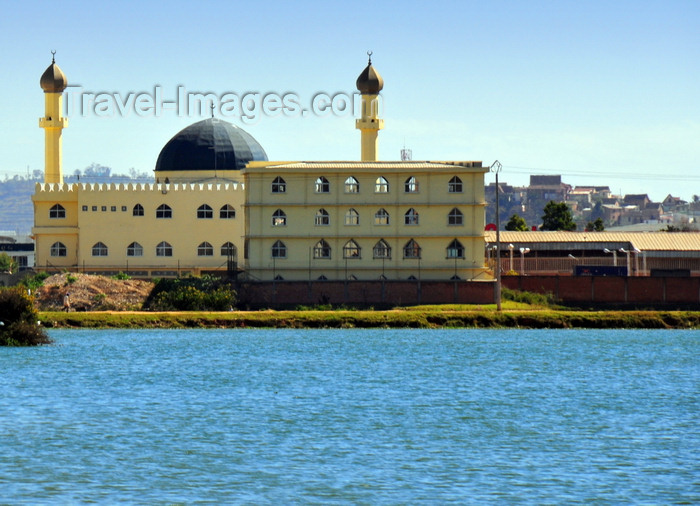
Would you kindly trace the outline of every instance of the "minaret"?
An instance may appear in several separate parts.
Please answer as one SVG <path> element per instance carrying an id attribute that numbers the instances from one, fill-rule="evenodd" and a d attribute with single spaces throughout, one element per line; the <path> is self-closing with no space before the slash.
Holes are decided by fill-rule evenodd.
<path id="1" fill-rule="evenodd" d="M 377 161 L 377 145 L 378 131 L 384 127 L 384 120 L 378 117 L 378 110 L 379 106 L 378 97 L 379 92 L 383 89 L 383 79 L 379 74 L 372 66 L 371 58 L 372 52 L 368 52 L 369 60 L 367 66 L 357 79 L 356 85 L 361 94 L 362 101 L 361 108 L 361 118 L 356 120 L 356 128 L 361 131 L 361 161 Z"/>
<path id="2" fill-rule="evenodd" d="M 67 119 L 61 117 L 62 107 L 62 94 L 67 86 L 67 79 L 61 70 L 55 62 L 55 51 L 52 51 L 52 63 L 41 76 L 40 85 L 45 94 L 45 116 L 39 119 L 39 126 L 45 130 L 45 166 L 44 183 L 63 183 L 62 164 L 62 129 L 68 125 Z"/>

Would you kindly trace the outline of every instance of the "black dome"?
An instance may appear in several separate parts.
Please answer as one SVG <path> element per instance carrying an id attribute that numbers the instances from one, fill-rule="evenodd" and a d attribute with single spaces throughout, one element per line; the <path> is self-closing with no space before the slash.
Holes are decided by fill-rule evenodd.
<path id="1" fill-rule="evenodd" d="M 169 141 L 160 152 L 156 165 L 156 171 L 222 170 L 241 170 L 249 161 L 268 161 L 267 155 L 261 145 L 249 134 L 243 130 L 225 121 L 213 117 L 193 124 L 182 130 Z"/>

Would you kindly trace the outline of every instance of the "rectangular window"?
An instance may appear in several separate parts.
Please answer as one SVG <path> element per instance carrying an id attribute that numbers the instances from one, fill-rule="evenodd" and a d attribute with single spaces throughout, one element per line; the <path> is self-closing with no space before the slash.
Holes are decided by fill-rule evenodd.
<path id="1" fill-rule="evenodd" d="M 101 210 L 102 212 L 106 212 L 107 210 L 107 206 L 101 206 Z"/>
<path id="2" fill-rule="evenodd" d="M 117 211 L 117 207 L 115 206 L 111 206 L 111 212 L 115 212 Z"/>
<path id="3" fill-rule="evenodd" d="M 92 211 L 95 212 L 99 209 L 98 208 L 97 206 L 92 206 Z"/>
<path id="4" fill-rule="evenodd" d="M 127 206 L 121 206 L 121 210 L 122 212 L 126 212 L 127 210 Z"/>
<path id="5" fill-rule="evenodd" d="M 87 205 L 83 205 L 82 207 L 82 211 L 86 212 L 87 210 L 88 212 L 88 207 Z"/>

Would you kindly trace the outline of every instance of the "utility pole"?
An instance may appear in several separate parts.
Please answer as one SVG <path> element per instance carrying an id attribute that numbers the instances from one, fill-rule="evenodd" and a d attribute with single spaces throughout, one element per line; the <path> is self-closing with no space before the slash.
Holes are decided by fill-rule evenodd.
<path id="1" fill-rule="evenodd" d="M 496 291 L 495 295 L 497 307 L 497 311 L 502 311 L 501 296 L 501 270 L 500 237 L 500 225 L 499 202 L 499 173 L 503 167 L 498 160 L 494 161 L 490 167 L 490 171 L 495 172 L 496 192 L 496 256 Z"/>

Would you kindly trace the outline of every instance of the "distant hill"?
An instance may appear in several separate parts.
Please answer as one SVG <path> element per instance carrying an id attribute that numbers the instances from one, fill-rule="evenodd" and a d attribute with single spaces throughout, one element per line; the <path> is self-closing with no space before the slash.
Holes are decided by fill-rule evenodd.
<path id="1" fill-rule="evenodd" d="M 38 174 L 25 177 L 17 176 L 0 182 L 0 231 L 11 231 L 23 235 L 29 234 L 33 225 L 33 206 L 31 198 L 34 192 L 36 183 L 43 182 L 43 175 Z M 131 182 L 144 183 L 153 183 L 153 177 L 147 174 L 132 174 L 132 176 L 118 175 L 94 175 L 70 176 L 65 178 L 66 183 L 84 182 L 89 183 L 127 183 Z"/>
<path id="2" fill-rule="evenodd" d="M 33 223 L 33 207 L 31 199 L 37 180 L 29 179 L 17 178 L 5 181 L 0 181 L 0 231 L 12 231 L 22 235 L 28 234 L 31 230 Z"/>

